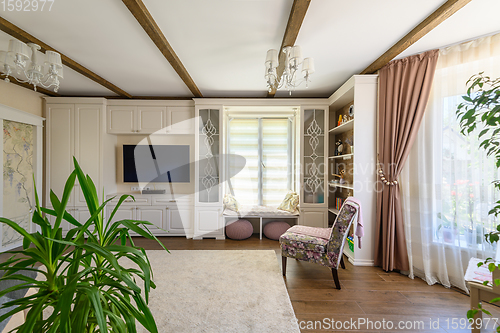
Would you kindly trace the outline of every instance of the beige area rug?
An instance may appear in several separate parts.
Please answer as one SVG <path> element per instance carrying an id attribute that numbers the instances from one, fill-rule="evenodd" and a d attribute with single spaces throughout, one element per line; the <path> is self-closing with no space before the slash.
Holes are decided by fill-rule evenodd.
<path id="1" fill-rule="evenodd" d="M 168 252 L 148 250 L 147 252 L 153 268 L 154 278 L 157 288 L 152 291 L 150 297 L 150 308 L 156 320 L 158 331 L 162 333 L 233 332 L 258 332 L 287 333 L 300 332 L 275 253 L 271 250 L 208 250 L 204 251 L 182 250 Z"/>

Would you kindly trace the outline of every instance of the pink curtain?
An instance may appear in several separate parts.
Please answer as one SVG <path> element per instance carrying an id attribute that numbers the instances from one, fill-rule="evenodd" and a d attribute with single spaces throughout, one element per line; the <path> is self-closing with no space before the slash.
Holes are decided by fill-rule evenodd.
<path id="1" fill-rule="evenodd" d="M 377 194 L 377 214 L 375 248 L 375 264 L 382 267 L 386 271 L 398 270 L 409 271 L 409 264 L 404 231 L 404 227 L 399 185 L 397 181 L 416 137 L 429 98 L 438 56 L 438 50 L 433 50 L 421 54 L 393 61 L 382 68 L 379 73 L 379 92 L 378 151 L 379 165 L 378 172 L 382 185 Z"/>

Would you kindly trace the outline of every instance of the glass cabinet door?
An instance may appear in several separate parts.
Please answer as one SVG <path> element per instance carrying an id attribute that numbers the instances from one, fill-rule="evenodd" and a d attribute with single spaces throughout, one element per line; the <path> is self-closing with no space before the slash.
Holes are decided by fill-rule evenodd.
<path id="1" fill-rule="evenodd" d="M 325 201 L 325 158 L 324 154 L 325 150 L 325 110 L 321 109 L 309 109 L 304 111 L 304 124 L 302 136 L 303 138 L 303 162 L 303 188 L 302 190 L 303 202 L 307 204 L 323 204 Z"/>
<path id="2" fill-rule="evenodd" d="M 198 144 L 199 148 L 198 165 L 199 170 L 198 174 L 199 198 L 199 203 L 210 203 L 219 201 L 220 182 L 219 165 L 220 134 L 219 123 L 220 111 L 217 109 L 199 109 L 199 115 L 200 119 L 198 131 L 199 135 L 199 140 Z"/>

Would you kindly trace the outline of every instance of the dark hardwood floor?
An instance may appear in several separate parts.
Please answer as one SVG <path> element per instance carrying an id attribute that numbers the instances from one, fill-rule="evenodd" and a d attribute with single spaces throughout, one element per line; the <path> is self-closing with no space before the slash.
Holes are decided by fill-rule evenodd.
<path id="1" fill-rule="evenodd" d="M 467 332 L 466 313 L 469 308 L 470 298 L 461 292 L 438 285 L 430 286 L 419 278 L 411 279 L 396 272 L 388 273 L 377 267 L 361 267 L 353 266 L 346 260 L 346 269 L 339 269 L 338 273 L 342 289 L 335 289 L 331 273 L 328 268 L 309 263 L 288 259 L 285 282 L 295 313 L 303 332 L 448 332 Z M 275 250 L 277 265 L 281 266 L 281 258 L 278 242 L 267 239 L 260 240 L 255 235 L 244 241 L 206 239 L 202 240 L 194 240 L 181 237 L 159 237 L 160 241 L 170 250 Z M 134 237 L 135 244 L 149 250 L 160 250 L 161 246 L 155 242 L 139 237 Z M 500 318 L 500 311 L 498 307 L 486 304 L 485 309 L 489 310 L 494 318 Z M 398 329 L 400 321 L 404 325 L 424 325 L 417 329 Z M 492 332 L 493 324 L 489 322 L 486 332 Z M 0 254 L 0 260 L 7 260 L 7 254 Z M 343 322 L 343 328 L 331 329 Z M 390 322 L 394 325 L 391 330 Z"/>
<path id="2" fill-rule="evenodd" d="M 341 331 L 376 332 L 381 331 L 404 332 L 467 332 L 466 313 L 469 308 L 470 297 L 456 290 L 437 285 L 430 286 L 419 278 L 411 279 L 398 273 L 388 273 L 377 267 L 361 267 L 353 266 L 346 260 L 346 269 L 339 269 L 339 277 L 342 289 L 335 290 L 330 269 L 317 265 L 288 259 L 285 282 L 295 313 L 303 332 L 318 332 Z M 282 265 L 278 242 L 267 239 L 259 240 L 255 234 L 249 239 L 241 241 L 208 239 L 200 240 L 189 240 L 182 237 L 161 237 L 160 241 L 170 250 L 275 250 L 277 258 L 277 264 Z M 142 238 L 135 238 L 136 245 L 149 249 L 160 249 L 161 247 L 153 242 Z M 500 318 L 499 307 L 485 305 L 495 318 Z M 403 327 L 421 325 L 419 329 L 398 329 L 399 322 L 403 322 Z M 348 322 L 348 327 L 344 324 L 343 329 L 331 330 L 340 323 Z M 492 331 L 493 325 L 489 322 L 488 331 Z M 394 325 L 391 330 L 389 324 L 390 320 Z"/>

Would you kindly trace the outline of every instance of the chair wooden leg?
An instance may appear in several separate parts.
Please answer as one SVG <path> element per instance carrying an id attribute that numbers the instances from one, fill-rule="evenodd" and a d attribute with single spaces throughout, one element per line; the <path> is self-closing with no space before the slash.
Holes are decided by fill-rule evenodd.
<path id="1" fill-rule="evenodd" d="M 342 269 L 345 269 L 345 264 L 343 259 L 343 255 L 342 255 L 340 263 Z"/>
<path id="2" fill-rule="evenodd" d="M 336 287 L 336 289 L 340 290 L 341 288 L 340 283 L 338 278 L 337 269 L 333 268 L 332 269 L 332 273 L 333 279 L 335 283 Z"/>
<path id="3" fill-rule="evenodd" d="M 282 272 L 283 276 L 286 276 L 286 271 L 287 257 L 283 256 L 282 257 Z"/>

